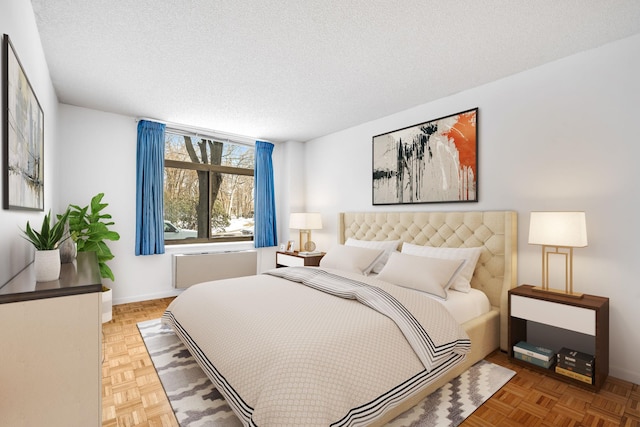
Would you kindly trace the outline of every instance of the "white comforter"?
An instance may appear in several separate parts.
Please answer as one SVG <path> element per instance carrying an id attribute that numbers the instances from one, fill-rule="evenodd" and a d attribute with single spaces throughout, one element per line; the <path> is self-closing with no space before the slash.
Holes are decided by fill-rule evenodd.
<path id="1" fill-rule="evenodd" d="M 274 270 L 270 274 L 205 283 L 190 287 L 169 306 L 164 317 L 174 328 L 243 423 L 252 426 L 293 426 L 366 425 L 382 416 L 386 411 L 430 384 L 461 360 L 470 348 L 469 339 L 462 328 L 442 306 L 430 298 L 417 296 L 415 292 L 373 279 L 315 268 L 292 267 Z"/>

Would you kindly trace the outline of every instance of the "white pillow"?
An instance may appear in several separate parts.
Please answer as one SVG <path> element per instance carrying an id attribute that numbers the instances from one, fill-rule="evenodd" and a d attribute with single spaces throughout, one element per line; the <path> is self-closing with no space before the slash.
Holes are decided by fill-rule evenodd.
<path id="1" fill-rule="evenodd" d="M 482 247 L 466 248 L 450 248 L 440 247 L 422 246 L 408 243 L 404 243 L 401 252 L 406 254 L 436 258 L 445 259 L 464 259 L 465 261 L 459 270 L 457 274 L 452 277 L 449 286 L 455 290 L 468 293 L 471 288 L 470 282 L 475 270 L 477 262 L 482 251 Z"/>
<path id="2" fill-rule="evenodd" d="M 401 286 L 425 292 L 436 296 L 446 300 L 447 296 L 446 287 L 452 277 L 463 263 L 462 259 L 456 260 L 452 260 L 411 255 L 399 253 L 392 253 L 387 263 L 377 278 L 378 279 Z"/>
<path id="3" fill-rule="evenodd" d="M 387 241 L 371 241 L 359 240 L 352 238 L 348 238 L 344 245 L 348 246 L 352 246 L 375 249 L 382 249 L 384 252 L 377 263 L 373 267 L 371 271 L 374 273 L 380 273 L 388 260 L 391 253 L 396 251 L 401 240 Z"/>
<path id="4" fill-rule="evenodd" d="M 323 257 L 320 262 L 320 267 L 336 269 L 349 272 L 354 272 L 365 275 L 369 273 L 375 264 L 383 254 L 384 250 L 378 249 L 362 248 L 353 246 L 335 245 Z"/>

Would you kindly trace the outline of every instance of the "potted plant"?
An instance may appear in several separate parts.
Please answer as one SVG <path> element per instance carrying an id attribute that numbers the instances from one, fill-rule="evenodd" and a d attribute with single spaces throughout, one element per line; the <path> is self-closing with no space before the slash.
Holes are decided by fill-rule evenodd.
<path id="1" fill-rule="evenodd" d="M 65 224 L 70 213 L 69 208 L 64 214 L 58 216 L 58 223 L 52 224 L 50 211 L 44 216 L 40 231 L 34 230 L 27 220 L 25 231 L 23 229 L 24 238 L 30 242 L 36 249 L 34 264 L 36 279 L 37 282 L 57 280 L 60 274 L 60 256 L 58 246 L 63 240 L 64 230 Z"/>
<path id="2" fill-rule="evenodd" d="M 109 205 L 106 203 L 101 203 L 104 193 L 99 193 L 92 198 L 88 206 L 81 207 L 77 205 L 70 205 L 68 219 L 71 238 L 76 242 L 78 252 L 84 252 L 92 251 L 96 252 L 100 273 L 102 278 L 108 278 L 114 281 L 114 275 L 111 269 L 106 263 L 115 257 L 105 241 L 116 241 L 120 239 L 120 235 L 116 232 L 108 228 L 116 223 L 111 221 L 112 216 L 103 212 L 103 209 Z M 111 289 L 103 286 L 103 322 L 111 320 L 111 307 L 112 293 Z"/>

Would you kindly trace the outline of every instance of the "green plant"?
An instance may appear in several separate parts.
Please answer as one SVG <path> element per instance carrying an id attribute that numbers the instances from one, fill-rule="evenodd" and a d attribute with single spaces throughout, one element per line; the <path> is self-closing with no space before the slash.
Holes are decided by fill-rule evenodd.
<path id="1" fill-rule="evenodd" d="M 64 231 L 64 226 L 70 213 L 69 208 L 63 215 L 58 215 L 58 222 L 52 225 L 51 218 L 51 210 L 44 217 L 40 231 L 34 230 L 30 225 L 29 221 L 27 221 L 25 230 L 22 230 L 25 239 L 32 243 L 36 250 L 54 250 L 63 239 Z"/>
<path id="2" fill-rule="evenodd" d="M 99 193 L 91 199 L 90 205 L 83 207 L 76 205 L 69 205 L 69 229 L 71 237 L 76 243 L 78 252 L 87 252 L 92 251 L 96 252 L 101 275 L 102 278 L 108 278 L 114 281 L 114 276 L 112 271 L 106 262 L 114 258 L 113 254 L 105 241 L 109 240 L 116 241 L 120 239 L 120 235 L 116 232 L 108 228 L 116 223 L 112 221 L 107 221 L 113 217 L 109 214 L 100 212 L 109 205 L 106 203 L 101 203 L 104 193 Z"/>

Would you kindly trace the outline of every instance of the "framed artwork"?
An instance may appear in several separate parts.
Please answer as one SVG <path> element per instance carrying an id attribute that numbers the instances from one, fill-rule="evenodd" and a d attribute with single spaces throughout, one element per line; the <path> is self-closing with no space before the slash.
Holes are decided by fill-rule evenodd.
<path id="1" fill-rule="evenodd" d="M 2 75 L 3 95 L 3 184 L 3 207 L 7 209 L 44 210 L 44 122 L 43 111 L 13 47 L 8 35 L 5 34 L 3 42 L 3 71 Z"/>
<path id="2" fill-rule="evenodd" d="M 476 108 L 372 137 L 373 151 L 372 196 L 373 205 L 463 202 L 478 202 L 478 192 L 477 169 L 478 164 L 477 145 L 477 123 L 478 109 Z"/>

